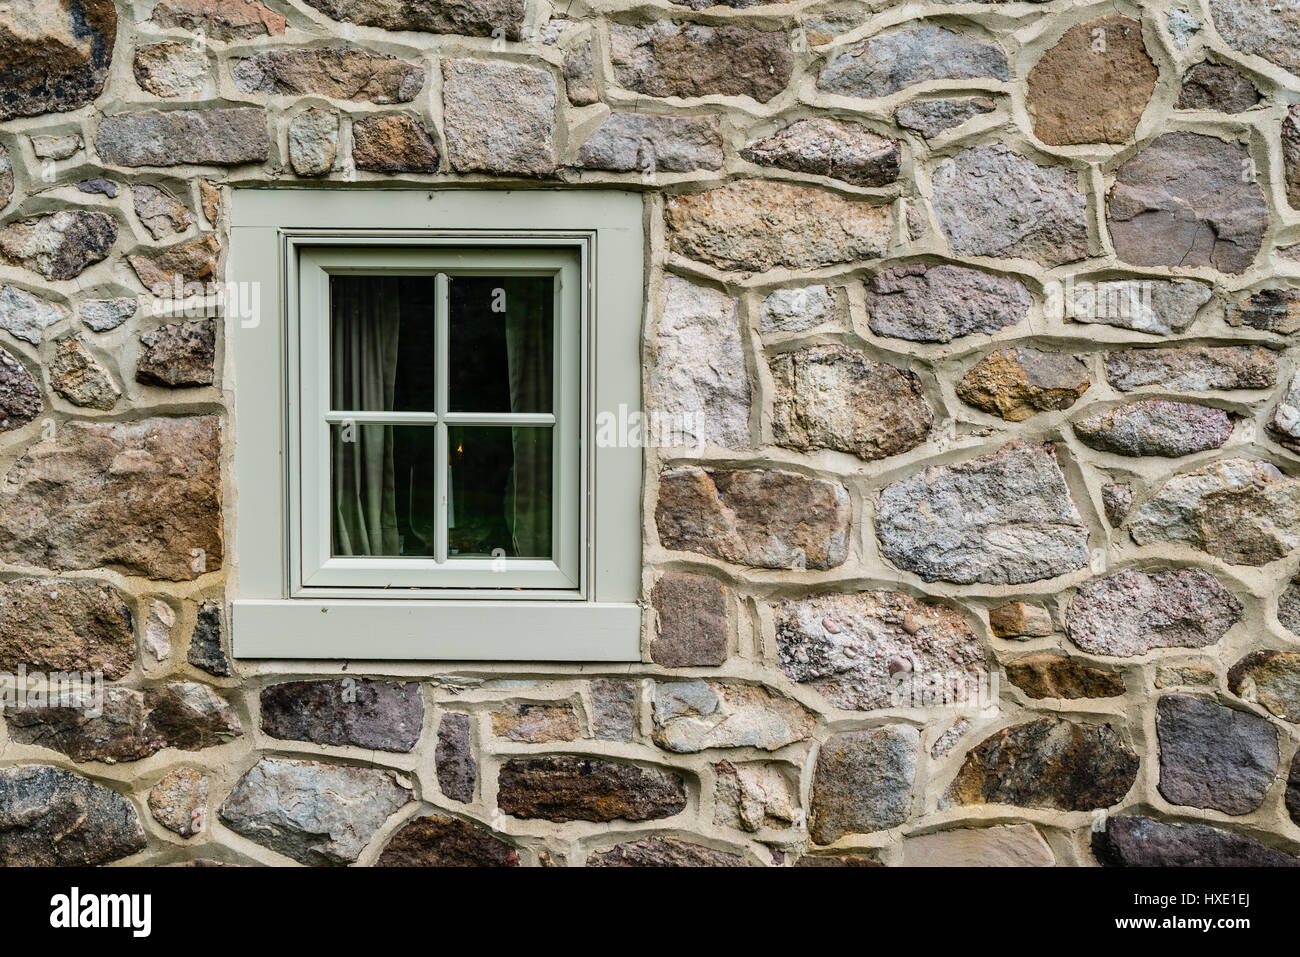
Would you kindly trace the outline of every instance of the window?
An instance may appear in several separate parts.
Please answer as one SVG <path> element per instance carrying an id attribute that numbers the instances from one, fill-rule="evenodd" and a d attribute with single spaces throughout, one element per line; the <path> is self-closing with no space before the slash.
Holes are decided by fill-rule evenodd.
<path id="1" fill-rule="evenodd" d="M 233 648 L 238 657 L 601 660 L 640 660 L 640 449 L 597 446 L 597 416 L 640 407 L 643 227 L 639 197 L 611 192 L 239 190 L 232 211 L 232 269 L 234 282 L 257 284 L 226 299 L 255 306 L 226 318 L 234 363 L 236 578 L 233 606 Z"/>

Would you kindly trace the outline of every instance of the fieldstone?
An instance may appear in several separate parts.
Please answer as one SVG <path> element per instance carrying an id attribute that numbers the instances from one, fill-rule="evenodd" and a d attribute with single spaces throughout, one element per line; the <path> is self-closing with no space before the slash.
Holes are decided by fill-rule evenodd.
<path id="1" fill-rule="evenodd" d="M 1195 404 L 1160 400 L 1148 400 L 1125 404 L 1081 419 L 1073 423 L 1073 431 L 1083 443 L 1091 448 L 1120 455 L 1176 457 L 1219 448 L 1229 439 L 1233 430 L 1233 417 L 1224 410 Z"/>
<path id="2" fill-rule="evenodd" d="M 1081 360 L 1066 354 L 1016 347 L 993 352 L 980 359 L 956 385 L 956 394 L 968 404 L 1012 422 L 1023 421 L 1042 411 L 1057 411 L 1071 407 L 1091 385 L 1087 368 Z"/>
<path id="3" fill-rule="evenodd" d="M 650 661 L 667 668 L 696 667 L 718 667 L 726 661 L 728 653 L 728 603 L 725 589 L 715 578 L 680 572 L 667 572 L 655 583 L 652 593 L 652 603 L 655 613 L 655 637 L 650 641 Z"/>
<path id="4" fill-rule="evenodd" d="M 1109 483 L 1102 486 L 1101 495 L 1104 512 L 1108 522 L 1113 528 L 1119 528 L 1123 523 L 1132 509 L 1134 494 L 1131 485 L 1124 483 Z"/>
<path id="5" fill-rule="evenodd" d="M 624 172 L 686 172 L 698 169 L 718 170 L 724 163 L 718 117 L 676 117 L 617 112 L 612 114 L 587 138 L 578 151 L 576 162 L 579 167 Z"/>
<path id="6" fill-rule="evenodd" d="M 163 167 L 189 164 L 231 166 L 265 161 L 270 153 L 266 110 L 253 107 L 230 107 L 199 110 L 143 111 L 105 116 L 100 122 L 96 136 L 96 150 L 104 163 L 126 167 Z"/>
<path id="7" fill-rule="evenodd" d="M 927 581 L 943 580 L 963 584 L 1020 584 L 1055 577 L 1086 566 L 1089 561 L 1087 530 L 1071 496 L 1052 447 L 1013 442 L 991 455 L 952 465 L 932 466 L 907 479 L 887 485 L 880 493 L 875 532 L 885 559 Z"/>
<path id="8" fill-rule="evenodd" d="M 708 681 L 655 681 L 653 700 L 653 740 L 661 747 L 676 753 L 693 753 L 713 748 L 748 747 L 773 751 L 810 737 L 815 725 L 815 717 L 794 700 L 757 685 Z"/>
<path id="9" fill-rule="evenodd" d="M 729 470 L 688 467 L 667 471 L 660 476 L 656 520 L 660 543 L 665 548 L 698 553 L 742 565 L 761 568 L 830 569 L 845 563 L 853 511 L 847 490 L 842 484 L 775 469 Z"/>
<path id="10" fill-rule="evenodd" d="M 521 819 L 541 819 L 559 823 L 578 821 L 601 823 L 621 819 L 632 822 L 666 818 L 680 813 L 687 805 L 685 782 L 680 774 L 666 769 L 648 768 L 592 757 L 556 755 L 533 758 L 515 758 L 502 763 L 498 778 L 498 807 L 502 812 Z"/>
<path id="11" fill-rule="evenodd" d="M 0 61 L 6 65 L 0 80 L 0 121 L 49 113 L 74 111 L 95 100 L 103 91 L 111 66 L 118 24 L 114 0 L 49 0 L 39 4 L 7 4 L 0 12 Z"/>
<path id="12" fill-rule="evenodd" d="M 1249 328 L 1282 335 L 1289 335 L 1300 329 L 1300 289 L 1281 289 L 1272 288 L 1231 298 L 1225 305 L 1225 321 L 1231 326 Z"/>
<path id="13" fill-rule="evenodd" d="M 665 215 L 671 252 L 723 269 L 762 272 L 776 267 L 809 269 L 883 256 L 888 249 L 893 226 L 890 207 L 852 200 L 824 190 L 780 182 L 737 180 L 701 193 L 669 196 Z"/>
<path id="14" fill-rule="evenodd" d="M 1087 203 L 1075 173 L 1061 168 L 1040 166 L 999 144 L 970 148 L 941 163 L 933 177 L 933 208 L 953 254 L 962 256 L 1019 257 L 1050 267 L 1085 258 L 1088 254 Z"/>
<path id="15" fill-rule="evenodd" d="M 134 805 L 117 792 L 64 769 L 43 765 L 25 765 L 0 770 L 0 863 L 4 866 L 95 866 L 123 858 L 145 849 L 147 842 Z"/>
<path id="16" fill-rule="evenodd" d="M 1134 541 L 1141 545 L 1163 542 L 1186 544 L 1230 564 L 1260 566 L 1284 557 L 1300 544 L 1300 482 L 1266 463 L 1237 458 L 1211 463 L 1167 481 L 1153 498 L 1139 508 L 1129 529 Z"/>
<path id="17" fill-rule="evenodd" d="M 899 723 L 865 730 L 843 732 L 831 735 L 822 745 L 818 755 L 811 792 L 809 835 L 815 844 L 832 844 L 845 834 L 868 833 L 893 827 L 907 820 L 915 774 L 920 735 L 916 728 Z"/>
<path id="18" fill-rule="evenodd" d="M 56 391 L 75 406 L 105 411 L 111 410 L 122 393 L 114 383 L 110 375 L 82 344 L 72 337 L 66 337 L 57 341 L 55 354 L 48 364 L 51 384 Z"/>
<path id="19" fill-rule="evenodd" d="M 1155 88 L 1158 71 L 1144 47 L 1141 22 L 1118 14 L 1082 22 L 1070 28 L 1031 70 L 1027 82 L 1027 109 L 1035 121 L 1034 134 L 1042 142 L 1056 146 L 1098 143 L 1123 144 L 1132 137 Z"/>
<path id="20" fill-rule="evenodd" d="M 298 48 L 262 51 L 237 62 L 231 70 L 235 85 L 240 92 L 293 96 L 315 95 L 336 99 L 379 104 L 403 103 L 413 101 L 425 84 L 425 70 L 413 63 L 355 48 Z"/>
<path id="21" fill-rule="evenodd" d="M 66 307 L 39 297 L 17 287 L 0 284 L 0 328 L 15 338 L 37 345 L 42 341 L 44 329 L 68 318 L 70 312 Z"/>
<path id="22" fill-rule="evenodd" d="M 1199 648 L 1215 643 L 1242 618 L 1242 605 L 1216 578 L 1201 569 L 1183 568 L 1149 573 L 1129 568 L 1083 585 L 1066 608 L 1066 628 L 1071 641 L 1084 651 L 1100 655 L 1132 657 L 1163 647 Z"/>
<path id="23" fill-rule="evenodd" d="M 127 258 L 142 285 L 156 295 L 176 299 L 174 290 L 178 283 L 183 287 L 191 283 L 207 284 L 218 281 L 217 261 L 222 250 L 216 236 L 207 235 L 171 246 L 161 251 L 131 255 Z"/>
<path id="24" fill-rule="evenodd" d="M 806 854 L 798 858 L 792 866 L 797 868 L 828 867 L 842 868 L 851 867 L 884 867 L 883 863 L 868 853 L 860 855 L 810 855 Z"/>
<path id="25" fill-rule="evenodd" d="M 493 733 L 497 737 L 512 741 L 533 744 L 560 741 L 573 741 L 581 736 L 577 715 L 571 705 L 513 704 L 490 714 Z"/>
<path id="26" fill-rule="evenodd" d="M 66 135 L 36 135 L 30 137 L 33 153 L 39 158 L 43 159 L 64 160 L 70 158 L 83 147 L 83 140 L 79 134 L 68 134 Z"/>
<path id="27" fill-rule="evenodd" d="M 190 838 L 204 829 L 209 789 L 208 777 L 194 768 L 182 767 L 169 772 L 150 790 L 147 801 L 152 816 L 161 825 L 185 838 Z"/>
<path id="28" fill-rule="evenodd" d="M 56 571 L 106 568 L 154 579 L 185 582 L 221 567 L 223 559 L 219 424 L 215 415 L 172 418 L 156 417 L 125 423 L 68 422 L 61 426 L 54 440 L 32 445 L 10 469 L 0 490 L 0 559 L 14 564 L 42 566 Z"/>
<path id="29" fill-rule="evenodd" d="M 593 853 L 586 859 L 586 866 L 593 867 L 741 867 L 748 866 L 742 858 L 736 855 L 671 837 L 653 837 L 621 843 L 605 850 Z"/>
<path id="30" fill-rule="evenodd" d="M 1153 683 L 1156 688 L 1161 689 L 1168 687 L 1190 686 L 1197 687 L 1211 687 L 1217 683 L 1217 676 L 1213 665 L 1189 663 L 1187 664 L 1178 664 L 1157 668 Z"/>
<path id="31" fill-rule="evenodd" d="M 1104 830 L 1092 832 L 1092 849 L 1101 865 L 1116 867 L 1287 867 L 1300 866 L 1299 860 L 1246 836 L 1202 824 L 1174 824 L 1133 816 L 1107 818 Z"/>
<path id="32" fill-rule="evenodd" d="M 667 274 L 663 283 L 664 304 L 656 335 L 656 362 L 651 370 L 648 403 L 655 425 L 671 432 L 657 439 L 665 444 L 691 446 L 712 445 L 740 450 L 751 447 L 749 426 L 751 390 L 741 338 L 738 302 L 718 291 Z"/>
<path id="33" fill-rule="evenodd" d="M 1235 816 L 1259 809 L 1279 767 L 1278 731 L 1265 718 L 1228 708 L 1210 700 L 1181 695 L 1166 695 L 1158 701 L 1156 723 L 1160 757 L 1159 791 L 1172 804 L 1218 810 Z"/>
<path id="34" fill-rule="evenodd" d="M 1165 23 L 1166 28 L 1172 42 L 1178 50 L 1186 50 L 1194 37 L 1204 29 L 1205 24 L 1187 9 L 1175 7 L 1168 12 Z"/>
<path id="35" fill-rule="evenodd" d="M 1001 638 L 1018 638 L 1045 637 L 1054 634 L 1054 628 L 1050 612 L 1040 605 L 1018 601 L 1002 605 L 989 610 L 989 618 L 990 628 L 994 636 Z"/>
<path id="36" fill-rule="evenodd" d="M 1104 808 L 1121 802 L 1138 777 L 1139 757 L 1109 726 L 1077 723 L 1055 717 L 1046 717 L 999 731 L 971 750 L 940 804 L 941 808 L 956 805 L 1006 804 L 1022 807 L 1074 811 Z"/>
<path id="37" fill-rule="evenodd" d="M 132 185 L 133 203 L 135 214 L 141 223 L 155 240 L 160 240 L 175 233 L 187 230 L 194 223 L 189 210 L 170 193 L 158 187 L 146 184 Z"/>
<path id="38" fill-rule="evenodd" d="M 1117 258 L 1133 265 L 1185 267 L 1208 266 L 1229 274 L 1245 273 L 1255 259 L 1269 222 L 1262 189 L 1250 171 L 1252 160 L 1244 144 L 1197 133 L 1177 132 L 1160 136 L 1119 167 L 1108 201 L 1109 223 Z"/>
<path id="39" fill-rule="evenodd" d="M 610 58 L 618 84 L 629 90 L 655 97 L 746 96 L 766 104 L 787 87 L 795 64 L 786 30 L 765 30 L 734 24 L 714 26 L 661 20 L 641 26 L 610 23 Z"/>
<path id="40" fill-rule="evenodd" d="M 219 187 L 204 179 L 199 179 L 199 185 L 200 204 L 207 222 L 214 227 L 218 225 L 221 208 L 221 192 Z"/>
<path id="41" fill-rule="evenodd" d="M 21 266 L 39 274 L 48 280 L 66 280 L 75 278 L 90 266 L 107 258 L 118 236 L 118 225 L 112 217 L 104 213 L 77 209 L 61 211 L 9 224 L 0 229 L 0 260 L 10 265 Z"/>
<path id="42" fill-rule="evenodd" d="M 1000 46 L 935 25 L 925 24 L 887 31 L 852 46 L 831 60 L 818 77 L 817 88 L 824 92 L 863 98 L 885 97 L 911 86 L 929 81 L 983 79 L 1007 81 L 1010 77 L 1006 55 Z"/>
<path id="43" fill-rule="evenodd" d="M 804 452 L 829 449 L 853 454 L 864 460 L 873 461 L 906 452 L 925 442 L 935 419 L 919 375 L 869 358 L 866 354 L 838 344 L 827 344 L 769 357 L 769 366 L 774 384 L 772 430 L 775 444 Z"/>
<path id="44" fill-rule="evenodd" d="M 1259 3 L 1255 0 L 1210 0 L 1210 11 L 1219 34 L 1230 48 L 1244 54 L 1258 56 L 1292 73 L 1300 73 L 1300 9 L 1290 2 Z"/>
<path id="45" fill-rule="evenodd" d="M 102 690 L 102 701 L 89 690 L 74 690 L 50 695 L 49 705 L 41 707 L 5 707 L 5 717 L 11 740 L 24 744 L 33 744 L 63 753 L 76 762 L 97 761 L 109 764 L 142 759 L 169 747 L 195 751 L 217 746 L 243 734 L 241 724 L 227 702 L 205 685 L 180 682 L 139 691 L 115 686 Z"/>
<path id="46" fill-rule="evenodd" d="M 403 113 L 367 117 L 357 120 L 353 126 L 353 159 L 357 169 L 379 172 L 438 172 L 441 156 L 432 137 L 416 119 Z M 334 144 L 337 145 L 337 117 L 334 117 Z M 314 169 L 325 161 L 322 156 L 319 163 L 313 160 Z M 333 163 L 333 147 L 329 151 L 329 163 Z M 320 173 L 308 173 L 300 171 L 300 175 L 320 175 Z M 329 171 L 327 165 L 321 172 Z"/>
<path id="47" fill-rule="evenodd" d="M 1126 690 L 1123 674 L 1101 670 L 1063 656 L 1052 654 L 1037 654 L 1016 659 L 1005 666 L 1008 680 L 1032 699 L 1052 698 L 1057 699 L 1105 698 L 1123 695 Z"/>
<path id="48" fill-rule="evenodd" d="M 263 36 L 282 35 L 287 27 L 285 18 L 257 0 L 162 0 L 152 9 L 151 22 L 160 27 L 179 27 L 221 40 L 241 40 Z"/>
<path id="49" fill-rule="evenodd" d="M 826 176 L 864 187 L 881 187 L 897 181 L 900 171 L 902 155 L 900 142 L 878 134 L 859 124 L 841 122 L 825 118 L 811 118 L 794 122 L 776 133 L 741 150 L 741 157 L 760 166 L 775 167 L 803 174 Z"/>
<path id="50" fill-rule="evenodd" d="M 556 85 L 551 72 L 534 67 L 497 61 L 459 59 L 442 61 L 444 128 L 451 166 L 458 172 L 482 172 L 540 177 L 552 174 L 556 167 Z"/>
<path id="51" fill-rule="evenodd" d="M 945 264 L 916 264 L 887 269 L 866 280 L 866 309 L 870 329 L 875 335 L 920 342 L 947 342 L 972 334 L 994 334 L 1025 319 L 1033 300 L 1024 284 L 1014 279 L 960 266 Z"/>
<path id="52" fill-rule="evenodd" d="M 156 661 L 163 661 L 171 656 L 170 632 L 175 623 L 175 612 L 165 601 L 155 600 L 151 604 L 145 627 L 144 648 Z"/>
<path id="53" fill-rule="evenodd" d="M 970 721 L 965 718 L 960 718 L 937 737 L 931 749 L 931 756 L 937 760 L 950 754 L 960 740 L 970 730 Z"/>
<path id="54" fill-rule="evenodd" d="M 11 200 L 15 189 L 15 182 L 11 160 L 5 147 L 0 144 L 0 209 L 6 207 Z"/>
<path id="55" fill-rule="evenodd" d="M 208 600 L 203 602 L 197 614 L 195 628 L 191 636 L 187 659 L 188 663 L 218 677 L 226 677 L 230 675 L 229 662 L 222 648 L 222 616 L 220 603 Z"/>
<path id="56" fill-rule="evenodd" d="M 918 132 L 926 139 L 932 139 L 949 130 L 957 127 L 975 117 L 993 112 L 997 106 L 992 99 L 981 96 L 930 100 L 905 105 L 896 110 L 895 119 L 900 127 Z"/>
<path id="57" fill-rule="evenodd" d="M 1107 379 L 1119 391 L 1131 391 L 1145 387 L 1157 387 L 1173 391 L 1201 392 L 1224 390 L 1272 388 L 1277 383 L 1278 363 L 1276 352 L 1257 346 L 1233 346 L 1219 347 L 1193 346 L 1167 349 L 1139 349 L 1108 353 L 1105 360 Z"/>
<path id="58" fill-rule="evenodd" d="M 1206 61 L 1194 65 L 1184 76 L 1176 108 L 1182 110 L 1202 110 L 1232 114 L 1240 113 L 1255 106 L 1260 100 L 1259 92 L 1252 81 L 1231 67 Z"/>
<path id="59" fill-rule="evenodd" d="M 1293 208 L 1300 207 L 1300 109 L 1292 106 L 1283 121 L 1280 138 L 1288 206 Z"/>
<path id="60" fill-rule="evenodd" d="M 814 285 L 797 288 L 777 290 L 768 295 L 763 301 L 760 312 L 760 333 L 795 333 L 809 330 L 828 323 L 841 324 L 848 314 L 847 302 L 843 294 L 824 285 Z"/>
<path id="61" fill-rule="evenodd" d="M 422 727 L 424 708 L 419 684 L 415 682 L 398 683 L 346 677 L 341 679 L 285 682 L 265 687 L 260 694 L 261 728 L 267 735 L 284 740 L 307 741 L 323 745 L 352 746 L 390 752 L 410 752 L 418 741 Z"/>
<path id="62" fill-rule="evenodd" d="M 132 69 L 136 82 L 142 90 L 162 98 L 199 96 L 204 92 L 212 71 L 207 55 L 200 47 L 185 42 L 164 42 L 137 47 Z"/>
<path id="63" fill-rule="evenodd" d="M 243 775 L 218 812 L 225 825 L 243 837 L 306 865 L 335 865 L 352 863 L 389 816 L 413 799 L 411 790 L 396 783 L 390 773 L 374 768 L 329 765 L 318 762 L 263 758 Z"/>
<path id="64" fill-rule="evenodd" d="M 1228 686 L 1231 691 L 1249 703 L 1257 703 L 1279 718 L 1295 723 L 1300 723 L 1300 653 L 1271 650 L 1263 650 L 1249 653 L 1228 671 Z"/>
<path id="65" fill-rule="evenodd" d="M 1296 755 L 1291 764 L 1284 795 L 1284 804 L 1293 823 L 1300 824 L 1300 754 Z"/>
<path id="66" fill-rule="evenodd" d="M 289 158 L 295 173 L 300 176 L 313 177 L 325 175 L 334 168 L 339 142 L 340 119 L 336 111 L 312 107 L 296 114 L 289 124 L 288 135 Z M 357 122 L 357 129 L 364 123 L 375 119 L 370 117 Z"/>
<path id="67" fill-rule="evenodd" d="M 174 388 L 181 387 L 211 385 L 214 379 L 216 327 L 213 319 L 202 319 L 169 324 L 140 337 L 143 348 L 138 361 L 135 378 L 137 382 Z"/>
<path id="68" fill-rule="evenodd" d="M 909 835 L 902 843 L 902 865 L 906 867 L 1046 867 L 1055 865 L 1055 857 L 1050 847 L 1035 827 L 1028 823 L 979 828 L 956 828 L 923 835 Z"/>
<path id="69" fill-rule="evenodd" d="M 23 578 L 0 583 L 0 653 L 0 670 L 13 674 L 21 667 L 48 672 L 102 672 L 106 681 L 123 678 L 135 663 L 136 651 L 131 610 L 114 588 L 87 581 Z"/>
<path id="70" fill-rule="evenodd" d="M 438 726 L 435 762 L 439 788 L 446 797 L 462 803 L 473 802 L 477 781 L 477 763 L 474 756 L 469 715 L 452 712 L 443 715 Z"/>
<path id="71" fill-rule="evenodd" d="M 760 763 L 735 765 L 725 760 L 713 766 L 716 777 L 714 792 L 714 824 L 753 833 L 765 829 L 788 829 L 796 819 L 797 798 L 791 793 L 790 782 L 777 765 Z"/>
<path id="72" fill-rule="evenodd" d="M 898 592 L 881 591 L 826 595 L 782 602 L 774 610 L 779 669 L 792 681 L 809 686 L 837 708 L 864 711 L 890 707 L 895 694 L 895 673 L 914 674 L 944 673 L 963 674 L 985 668 L 985 655 L 980 643 L 960 614 L 943 606 L 920 602 Z"/>
<path id="73" fill-rule="evenodd" d="M 562 74 L 568 100 L 574 106 L 586 106 L 599 102 L 599 93 L 596 87 L 592 62 L 592 40 L 586 39 L 565 53 L 562 68 Z"/>
<path id="74" fill-rule="evenodd" d="M 476 37 L 501 36 L 509 40 L 520 40 L 525 11 L 525 0 L 474 0 L 464 3 L 446 3 L 439 0 L 306 0 L 309 6 L 336 20 L 390 30 L 413 31 Z"/>
<path id="75" fill-rule="evenodd" d="M 432 815 L 415 819 L 399 828 L 374 864 L 380 867 L 519 867 L 519 858 L 514 848 L 487 829 L 465 820 L 438 815 Z"/>
<path id="76" fill-rule="evenodd" d="M 592 704 L 591 719 L 593 737 L 598 740 L 628 742 L 633 741 L 637 727 L 637 716 L 636 705 L 639 698 L 638 685 L 630 680 L 611 678 L 595 678 L 588 685 Z"/>
<path id="77" fill-rule="evenodd" d="M 103 195 L 113 199 L 117 197 L 117 185 L 102 177 L 96 177 L 76 184 L 78 190 L 89 195 Z"/>
<path id="78" fill-rule="evenodd" d="M 1295 634 L 1300 635 L 1300 575 L 1290 581 L 1283 592 L 1279 597 L 1277 615 L 1282 626 Z"/>
<path id="79" fill-rule="evenodd" d="M 1212 289 L 1203 283 L 1183 280 L 1140 279 L 1096 282 L 1067 280 L 1065 284 L 1051 284 L 1045 310 L 1047 318 L 1066 319 L 1085 324 L 1101 324 L 1157 335 L 1166 335 L 1185 331 L 1195 320 L 1199 311 L 1211 298 Z"/>
<path id="80" fill-rule="evenodd" d="M 21 362 L 5 350 L 0 349 L 0 432 L 16 430 L 33 421 L 39 416 L 44 407 L 40 386 Z"/>

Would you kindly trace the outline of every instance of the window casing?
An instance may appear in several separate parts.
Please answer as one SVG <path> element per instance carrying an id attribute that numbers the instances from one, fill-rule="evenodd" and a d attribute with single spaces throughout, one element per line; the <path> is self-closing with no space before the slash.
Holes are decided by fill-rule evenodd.
<path id="1" fill-rule="evenodd" d="M 233 648 L 238 657 L 502 660 L 640 660 L 641 452 L 638 448 L 596 446 L 596 417 L 640 408 L 640 333 L 643 309 L 644 228 L 640 197 L 610 191 L 236 190 L 232 210 L 232 281 L 258 284 L 252 314 L 226 316 L 234 396 L 236 573 L 232 603 Z M 427 277 L 435 287 L 433 408 L 339 408 L 331 389 L 331 281 L 364 276 Z M 540 277 L 553 283 L 553 391 L 548 412 L 457 407 L 449 288 L 469 288 L 472 277 Z M 337 454 L 342 428 L 428 429 L 436 437 L 438 522 L 420 526 L 430 554 L 380 554 L 339 549 L 332 527 L 331 448 Z M 514 436 L 551 430 L 549 555 L 529 556 L 524 546 L 458 553 L 447 525 L 457 505 L 444 499 L 454 474 L 452 437 L 496 436 L 502 428 Z"/>

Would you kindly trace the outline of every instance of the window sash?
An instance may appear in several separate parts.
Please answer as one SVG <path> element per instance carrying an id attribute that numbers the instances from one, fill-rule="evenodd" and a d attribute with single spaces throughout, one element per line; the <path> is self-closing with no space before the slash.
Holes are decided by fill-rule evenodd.
<path id="1" fill-rule="evenodd" d="M 579 591 L 584 578 L 585 540 L 582 394 L 586 386 L 582 268 L 576 249 L 520 247 L 507 241 L 496 247 L 457 248 L 453 242 L 397 247 L 378 243 L 310 248 L 299 250 L 297 319 L 299 402 L 292 428 L 297 434 L 297 507 L 290 512 L 295 517 L 298 589 L 308 594 L 314 589 L 348 590 L 439 589 Z M 535 275 L 555 277 L 553 413 L 542 414 L 449 412 L 450 324 L 447 275 Z M 330 374 L 330 276 L 337 275 L 431 275 L 436 277 L 435 344 L 436 408 L 430 412 L 353 411 L 332 409 Z M 435 488 L 437 516 L 434 558 L 333 556 L 329 427 L 342 421 L 368 425 L 426 425 L 437 430 Z M 447 492 L 448 428 L 456 425 L 545 426 L 553 430 L 552 519 L 553 559 L 462 557 L 448 555 Z"/>

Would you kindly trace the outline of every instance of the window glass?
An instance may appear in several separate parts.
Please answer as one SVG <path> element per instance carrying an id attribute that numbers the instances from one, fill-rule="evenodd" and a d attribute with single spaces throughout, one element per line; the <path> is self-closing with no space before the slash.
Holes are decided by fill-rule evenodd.
<path id="1" fill-rule="evenodd" d="M 450 336 L 450 410 L 454 412 L 504 413 L 543 413 L 553 411 L 553 344 L 554 280 L 550 277 L 454 276 L 449 279 Z"/>
<path id="2" fill-rule="evenodd" d="M 552 430 L 544 427 L 450 427 L 449 432 L 449 548 L 451 556 L 477 556 L 543 558 L 551 556 L 552 512 Z"/>

